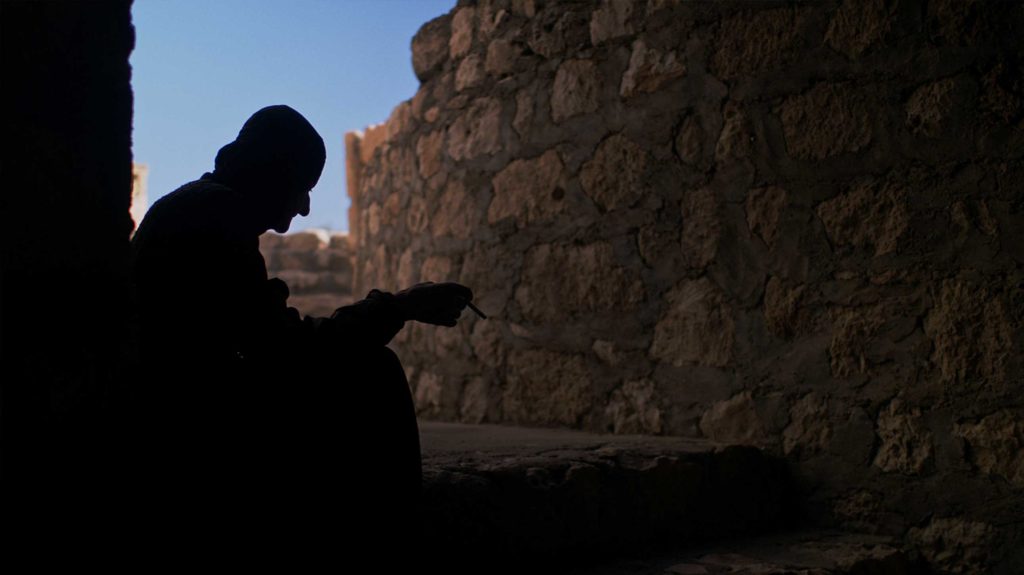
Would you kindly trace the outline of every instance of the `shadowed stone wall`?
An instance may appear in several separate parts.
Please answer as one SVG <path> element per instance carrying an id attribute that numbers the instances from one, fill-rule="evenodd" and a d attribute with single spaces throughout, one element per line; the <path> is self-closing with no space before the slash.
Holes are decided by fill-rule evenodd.
<path id="1" fill-rule="evenodd" d="M 125 396 L 123 386 L 133 372 L 129 320 L 131 301 L 128 280 L 129 235 L 133 227 L 129 211 L 132 190 L 130 53 L 135 43 L 129 2 L 42 2 L 5 0 L 0 6 L 0 54 L 3 64 L 4 151 L 2 157 L 2 238 L 0 242 L 0 360 L 1 466 L 6 503 L 33 509 L 30 518 L 64 526 L 65 520 L 49 514 L 47 504 L 59 509 L 70 503 L 103 505 L 108 512 L 111 481 L 110 437 L 121 431 L 110 415 L 112 406 Z M 22 531 L 29 525 L 14 518 L 5 504 L 5 517 Z"/>
<path id="2" fill-rule="evenodd" d="M 943 567 L 996 550 L 993 561 L 1006 561 L 1020 532 L 1024 465 L 1022 334 L 1024 311 L 1022 154 L 1021 4 L 973 2 L 533 2 L 461 2 L 452 12 L 425 25 L 412 41 L 413 65 L 422 85 L 367 142 L 348 135 L 357 294 L 373 287 L 397 289 L 422 280 L 459 281 L 473 288 L 488 321 L 467 314 L 456 330 L 411 324 L 394 343 L 408 368 L 420 416 L 444 420 L 562 426 L 620 433 L 669 434 L 760 445 L 794 460 L 816 515 L 849 527 L 905 533 Z"/>

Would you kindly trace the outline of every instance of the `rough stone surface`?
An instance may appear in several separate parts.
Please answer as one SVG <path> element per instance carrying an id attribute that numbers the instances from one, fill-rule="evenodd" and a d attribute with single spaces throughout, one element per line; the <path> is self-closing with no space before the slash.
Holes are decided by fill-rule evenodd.
<path id="1" fill-rule="evenodd" d="M 610 39 L 633 34 L 633 29 L 629 20 L 633 13 L 635 3 L 616 0 L 603 0 L 600 6 L 592 14 L 589 27 L 591 41 L 595 46 Z"/>
<path id="2" fill-rule="evenodd" d="M 748 194 L 746 204 L 746 212 L 748 227 L 770 247 L 774 245 L 779 219 L 787 199 L 786 191 L 778 186 L 767 186 L 769 187 L 751 189 Z"/>
<path id="3" fill-rule="evenodd" d="M 628 207 L 639 199 L 644 194 L 644 178 L 648 160 L 645 152 L 634 142 L 622 134 L 616 134 L 606 139 L 599 145 L 592 158 L 583 167 L 580 174 L 580 181 L 586 194 L 605 210 Z"/>
<path id="4" fill-rule="evenodd" d="M 595 313 L 610 313 L 634 308 L 643 298 L 644 291 L 642 283 L 633 273 L 616 266 L 611 245 L 604 242 L 582 245 L 560 245 L 544 244 L 534 247 L 526 254 L 520 283 L 515 292 L 515 298 L 528 320 L 539 322 L 553 322 L 560 318 Z M 562 277 L 558 284 L 547 280 L 554 276 Z M 591 281 L 600 276 L 601 282 Z"/>
<path id="5" fill-rule="evenodd" d="M 555 423 L 571 427 L 579 425 L 582 419 L 593 407 L 593 395 L 589 374 L 581 357 L 542 350 L 513 350 L 508 357 L 508 378 L 505 384 L 502 403 L 505 417 L 514 422 L 526 424 Z"/>
<path id="6" fill-rule="evenodd" d="M 895 399 L 879 414 L 876 431 L 881 442 L 874 460 L 874 465 L 888 472 L 897 472 L 909 475 L 922 473 L 933 456 L 932 436 L 924 424 L 920 408 L 907 406 L 901 399 Z"/>
<path id="7" fill-rule="evenodd" d="M 788 7 L 751 13 L 743 12 L 723 20 L 719 25 L 715 48 L 712 55 L 710 68 L 715 75 L 724 78 L 730 78 L 743 74 L 751 74 L 776 68 L 794 58 L 799 46 L 799 33 L 803 20 L 803 12 L 796 8 Z"/>
<path id="8" fill-rule="evenodd" d="M 613 392 L 606 409 L 606 414 L 612 422 L 614 433 L 623 434 L 659 434 L 662 430 L 661 413 L 656 401 L 654 384 L 650 381 L 627 381 L 618 389 Z"/>
<path id="9" fill-rule="evenodd" d="M 986 381 L 992 384 L 999 384 L 1005 381 L 1008 358 L 1012 348 L 1014 328 L 1000 296 L 964 278 L 953 278 L 942 282 L 937 294 L 935 305 L 924 320 L 924 331 L 933 342 L 932 361 L 938 366 L 942 379 L 959 384 Z"/>
<path id="10" fill-rule="evenodd" d="M 466 112 L 459 116 L 451 125 L 448 130 L 448 153 L 456 161 L 473 158 L 486 154 L 492 154 L 500 149 L 501 143 L 501 103 L 496 99 L 487 97 L 474 101 Z"/>
<path id="11" fill-rule="evenodd" d="M 806 160 L 818 160 L 848 152 L 857 152 L 868 146 L 873 136 L 871 108 L 854 86 L 825 83 L 819 83 L 805 93 L 788 97 L 780 106 L 778 110 L 785 135 L 787 149 L 793 157 Z"/>
<path id="12" fill-rule="evenodd" d="M 811 497 L 804 503 L 815 519 L 902 536 L 928 516 L 989 521 L 999 542 L 1015 537 L 1013 509 L 1020 509 L 1018 450 L 1024 314 L 1020 189 L 1021 53 L 1017 30 L 1024 29 L 1024 12 L 1019 3 L 933 0 L 803 2 L 569 1 L 485 0 L 463 3 L 419 34 L 413 56 L 423 84 L 409 104 L 396 106 L 388 122 L 354 139 L 348 165 L 352 208 L 353 281 L 360 291 L 442 273 L 472 288 L 488 320 L 466 315 L 455 330 L 404 329 L 393 345 L 407 367 L 439 377 L 440 394 L 421 392 L 431 418 L 580 427 L 592 430 L 699 436 L 704 428 L 722 438 L 764 442 L 787 459 Z M 1015 572 L 995 548 L 986 564 L 980 553 L 954 554 L 963 572 Z M 440 46 L 439 60 L 428 62 L 426 46 Z M 294 253 L 279 260 L 291 267 L 303 259 Z M 556 406 L 545 394 L 570 399 Z"/>
<path id="13" fill-rule="evenodd" d="M 354 278 L 351 259 L 352 251 L 347 234 L 331 233 L 321 230 L 309 230 L 285 235 L 279 235 L 271 232 L 260 236 L 260 249 L 267 265 L 268 276 L 281 278 L 289 287 L 288 305 L 297 309 L 301 314 L 317 317 L 330 316 L 336 308 L 350 304 L 353 300 L 353 284 Z"/>
<path id="14" fill-rule="evenodd" d="M 427 81 L 440 69 L 447 57 L 450 32 L 450 17 L 442 16 L 427 23 L 417 32 L 412 41 L 412 61 L 415 74 L 422 81 Z"/>
<path id="15" fill-rule="evenodd" d="M 449 235 L 458 239 L 466 239 L 471 235 L 480 216 L 475 197 L 466 193 L 464 184 L 459 179 L 448 183 L 440 198 L 436 212 L 430 222 L 430 228 L 433 235 L 438 237 Z"/>
<path id="16" fill-rule="evenodd" d="M 829 46 L 851 58 L 856 58 L 870 49 L 872 45 L 881 40 L 891 31 L 898 2 L 891 0 L 845 0 L 839 7 L 833 16 L 826 33 L 826 41 Z"/>
<path id="17" fill-rule="evenodd" d="M 535 222 L 548 220 L 565 210 L 563 174 L 563 165 L 556 151 L 551 150 L 536 158 L 524 160 L 515 160 L 496 175 L 493 181 L 494 195 L 487 213 L 488 222 L 493 224 L 504 218 L 513 217 L 519 227 L 523 227 Z"/>
<path id="18" fill-rule="evenodd" d="M 485 80 L 484 65 L 480 57 L 475 55 L 471 55 L 462 60 L 457 69 L 455 79 L 455 90 L 460 92 L 466 89 L 478 86 Z"/>
<path id="19" fill-rule="evenodd" d="M 984 417 L 976 423 L 960 423 L 955 428 L 955 434 L 964 439 L 969 448 L 971 460 L 978 469 L 987 474 L 999 476 L 1016 485 L 1024 485 L 1024 426 L 1020 412 L 1003 410 Z"/>
<path id="20" fill-rule="evenodd" d="M 555 77 L 551 95 L 551 112 L 553 121 L 558 123 L 577 115 L 596 111 L 598 107 L 598 92 L 599 84 L 598 69 L 595 63 L 589 60 L 568 60 L 559 67 Z"/>
<path id="21" fill-rule="evenodd" d="M 831 200 L 822 203 L 818 208 L 817 212 L 828 233 L 830 239 L 834 244 L 859 248 L 872 247 L 876 256 L 884 255 L 898 249 L 901 237 L 906 232 L 909 217 L 906 202 L 906 191 L 898 182 L 886 181 L 868 181 Z"/>
<path id="22" fill-rule="evenodd" d="M 713 191 L 706 187 L 686 194 L 682 202 L 682 223 L 681 246 L 684 260 L 689 267 L 703 269 L 714 260 L 723 228 L 719 208 L 719 203 Z"/>
<path id="23" fill-rule="evenodd" d="M 728 443 L 755 444 L 762 441 L 765 433 L 764 427 L 755 407 L 750 392 L 743 392 L 728 400 L 715 403 L 700 419 L 700 429 L 704 436 L 714 441 Z"/>
<path id="24" fill-rule="evenodd" d="M 620 96 L 629 97 L 637 94 L 657 91 L 673 80 L 683 76 L 687 70 L 675 52 L 663 53 L 652 48 L 647 47 L 643 40 L 637 40 L 633 45 L 629 66 L 623 75 L 620 87 Z"/>
<path id="25" fill-rule="evenodd" d="M 451 21 L 451 34 L 448 45 L 450 52 L 450 57 L 454 59 L 463 56 L 470 50 L 473 40 L 474 35 L 475 11 L 474 7 L 464 7 L 454 12 Z"/>
<path id="26" fill-rule="evenodd" d="M 798 451 L 806 453 L 811 452 L 819 452 L 827 448 L 831 435 L 831 428 L 828 422 L 828 404 L 827 399 L 812 392 L 794 403 L 790 411 L 790 422 L 783 432 L 783 448 L 786 454 L 792 454 Z"/>
<path id="27" fill-rule="evenodd" d="M 993 527 L 987 524 L 975 521 L 967 521 L 956 518 L 936 518 L 923 527 L 914 527 L 909 530 L 908 537 L 928 560 L 931 565 L 945 573 L 965 574 L 977 572 L 977 566 L 985 564 L 995 535 Z"/>
<path id="28" fill-rule="evenodd" d="M 727 365 L 731 359 L 735 333 L 735 325 L 729 308 L 723 301 L 720 291 L 708 279 L 702 278 L 698 280 L 683 280 L 665 295 L 666 309 L 656 325 L 650 352 L 652 357 L 676 366 L 697 365 L 720 367 Z"/>

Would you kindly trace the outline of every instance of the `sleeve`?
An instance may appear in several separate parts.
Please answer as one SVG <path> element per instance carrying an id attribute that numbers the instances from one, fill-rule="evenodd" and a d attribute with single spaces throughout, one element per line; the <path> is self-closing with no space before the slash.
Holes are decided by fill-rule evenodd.
<path id="1" fill-rule="evenodd" d="M 310 325 L 320 339 L 329 341 L 331 345 L 350 347 L 370 347 L 387 345 L 404 326 L 405 321 L 397 305 L 393 294 L 374 289 L 370 291 L 366 298 L 353 304 L 339 308 L 328 318 L 305 318 L 304 322 Z"/>

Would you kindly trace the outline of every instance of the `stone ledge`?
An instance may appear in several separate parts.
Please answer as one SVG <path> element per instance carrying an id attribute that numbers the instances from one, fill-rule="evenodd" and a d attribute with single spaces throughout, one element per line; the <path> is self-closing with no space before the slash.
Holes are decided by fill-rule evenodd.
<path id="1" fill-rule="evenodd" d="M 614 557 L 623 553 L 670 548 L 746 534 L 763 532 L 786 522 L 789 508 L 789 480 L 783 463 L 752 447 L 724 445 L 678 438 L 600 435 L 562 430 L 421 422 L 424 472 L 423 544 L 425 549 L 460 549 L 459 560 L 470 566 L 476 561 L 492 562 L 496 556 L 511 562 L 542 560 L 548 564 L 590 558 Z"/>

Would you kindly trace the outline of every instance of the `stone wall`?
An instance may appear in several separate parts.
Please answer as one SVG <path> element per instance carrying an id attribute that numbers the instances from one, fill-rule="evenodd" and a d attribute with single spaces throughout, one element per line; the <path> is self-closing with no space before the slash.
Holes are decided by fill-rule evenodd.
<path id="1" fill-rule="evenodd" d="M 111 408 L 122 399 L 132 377 L 128 267 L 129 235 L 133 226 L 129 211 L 132 189 L 130 53 L 135 42 L 129 0 L 91 3 L 4 0 L 0 5 L 0 51 L 3 73 L 3 108 L 10 112 L 4 120 L 0 242 L 0 353 L 2 397 L 0 404 L 0 463 L 5 497 L 12 509 L 32 508 L 22 519 L 5 506 L 5 517 L 24 534 L 35 520 L 68 526 L 67 518 L 51 513 L 75 506 L 102 505 L 76 517 L 109 517 L 114 486 L 123 487 L 123 478 L 111 479 L 127 467 L 109 449 L 112 437 L 125 434 L 111 418 Z"/>
<path id="2" fill-rule="evenodd" d="M 562 426 L 619 433 L 667 434 L 760 445 L 793 460 L 817 518 L 846 526 L 905 534 L 949 570 L 987 553 L 1004 566 L 1020 538 L 1024 482 L 1024 333 L 1024 193 L 1021 4 L 958 1 L 736 2 L 548 2 L 498 0 L 460 5 L 422 28 L 412 41 L 413 64 L 422 86 L 370 139 L 348 135 L 357 294 L 371 287 L 397 289 L 422 280 L 458 281 L 471 287 L 488 320 L 468 316 L 453 330 L 411 324 L 394 343 L 407 367 L 420 416 L 442 420 Z"/>
<path id="3" fill-rule="evenodd" d="M 266 262 L 269 276 L 279 278 L 286 282 L 290 291 L 288 305 L 297 309 L 304 315 L 324 317 L 331 315 L 335 309 L 352 302 L 352 262 L 347 233 L 331 233 L 321 230 L 308 230 L 285 235 L 268 232 L 260 237 L 260 249 Z"/>

